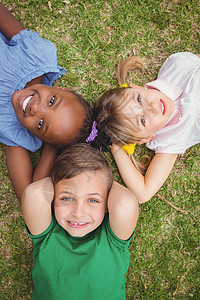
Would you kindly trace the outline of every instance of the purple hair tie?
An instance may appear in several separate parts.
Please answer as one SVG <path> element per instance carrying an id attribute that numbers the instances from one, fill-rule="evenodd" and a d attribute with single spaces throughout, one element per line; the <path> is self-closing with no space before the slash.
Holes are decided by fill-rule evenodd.
<path id="1" fill-rule="evenodd" d="M 98 131 L 96 127 L 97 127 L 97 122 L 95 121 L 93 121 L 91 133 L 89 135 L 86 140 L 86 142 L 89 142 L 94 141 L 95 137 L 98 135 Z"/>

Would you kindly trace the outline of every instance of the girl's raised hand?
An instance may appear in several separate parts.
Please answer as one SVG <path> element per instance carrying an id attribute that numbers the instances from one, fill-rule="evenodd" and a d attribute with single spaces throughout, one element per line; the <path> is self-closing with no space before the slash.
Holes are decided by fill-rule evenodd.
<path id="1" fill-rule="evenodd" d="M 176 160 L 178 154 L 167 154 L 169 153 L 156 154 L 151 161 L 144 177 L 137 169 L 132 162 L 130 158 L 122 148 L 118 146 L 114 145 L 111 147 L 111 151 L 123 180 L 128 189 L 129 189 L 135 194 L 137 199 L 138 199 L 139 203 L 144 203 L 151 199 L 164 183 L 169 175 L 171 171 Z"/>

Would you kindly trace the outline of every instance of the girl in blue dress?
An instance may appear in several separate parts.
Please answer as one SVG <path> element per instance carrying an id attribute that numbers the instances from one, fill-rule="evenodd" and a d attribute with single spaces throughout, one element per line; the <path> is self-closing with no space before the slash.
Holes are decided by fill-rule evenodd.
<path id="1" fill-rule="evenodd" d="M 6 159 L 10 178 L 18 198 L 21 199 L 24 188 L 33 181 L 40 179 L 48 175 L 52 164 L 58 154 L 56 149 L 60 146 L 64 146 L 72 142 L 85 140 L 91 127 L 90 108 L 89 104 L 79 95 L 64 87 L 52 86 L 54 81 L 65 73 L 65 69 L 61 67 L 57 64 L 57 55 L 55 46 L 50 42 L 40 37 L 38 33 L 30 30 L 25 30 L 22 24 L 0 3 L 0 47 L 1 51 L 0 60 L 0 142 L 5 145 Z M 40 160 L 34 171 L 29 153 L 38 150 L 44 141 L 45 143 Z"/>

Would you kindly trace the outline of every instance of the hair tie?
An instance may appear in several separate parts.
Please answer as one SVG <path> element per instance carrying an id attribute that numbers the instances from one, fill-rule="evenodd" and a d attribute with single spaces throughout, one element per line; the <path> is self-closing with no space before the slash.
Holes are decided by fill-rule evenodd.
<path id="1" fill-rule="evenodd" d="M 122 149 L 128 154 L 133 154 L 135 150 L 136 144 L 129 144 L 121 146 Z"/>
<path id="2" fill-rule="evenodd" d="M 120 88 L 123 88 L 128 87 L 128 84 L 126 83 L 122 84 L 118 87 Z"/>
<path id="3" fill-rule="evenodd" d="M 98 135 L 98 131 L 96 127 L 97 127 L 97 122 L 95 121 L 93 121 L 91 133 L 89 135 L 86 139 L 86 142 L 89 142 L 94 141 L 95 137 Z"/>

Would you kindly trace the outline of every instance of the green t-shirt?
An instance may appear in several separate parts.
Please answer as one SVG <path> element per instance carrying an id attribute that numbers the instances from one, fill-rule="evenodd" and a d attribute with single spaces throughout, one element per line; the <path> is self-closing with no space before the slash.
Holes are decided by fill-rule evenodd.
<path id="1" fill-rule="evenodd" d="M 101 225 L 97 229 L 83 237 L 79 238 L 70 236 L 57 222 L 54 216 L 50 225 L 42 234 L 35 236 L 29 234 L 32 239 L 34 248 L 33 253 L 33 269 L 32 274 L 34 286 L 32 297 L 37 300 L 121 300 L 126 298 L 125 277 L 130 261 L 130 255 L 128 249 L 130 239 L 126 241 L 121 240 L 115 236 L 110 227 L 108 214 L 107 212 Z"/>

